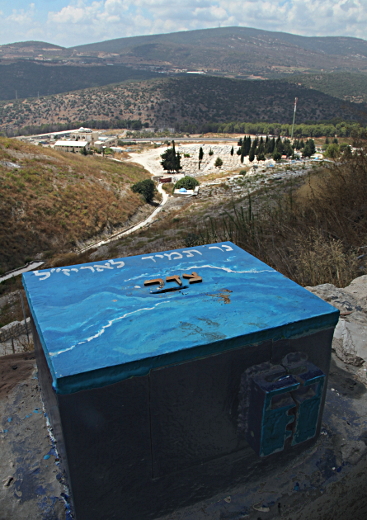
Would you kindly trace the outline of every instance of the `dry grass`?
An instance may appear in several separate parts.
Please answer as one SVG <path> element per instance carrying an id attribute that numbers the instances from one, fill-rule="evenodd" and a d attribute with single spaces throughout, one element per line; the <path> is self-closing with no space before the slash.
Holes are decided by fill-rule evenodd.
<path id="1" fill-rule="evenodd" d="M 208 219 L 204 226 L 197 226 L 190 237 L 192 243 L 206 243 L 225 240 L 231 240 L 287 276 L 303 285 L 315 285 L 323 283 L 332 283 L 340 287 L 347 285 L 352 279 L 365 271 L 364 258 L 361 252 L 367 244 L 367 156 L 364 150 L 351 157 L 342 159 L 340 163 L 325 169 L 315 177 L 310 178 L 308 184 L 295 194 L 290 186 L 285 194 L 277 200 L 265 200 L 255 212 L 252 207 L 253 201 L 249 198 L 248 203 L 241 208 L 235 207 L 220 218 Z"/>
<path id="2" fill-rule="evenodd" d="M 130 189 L 131 184 L 150 176 L 141 166 L 121 163 L 102 158 L 69 153 L 64 153 L 27 144 L 11 139 L 0 139 L 0 242 L 2 246 L 0 254 L 0 273 L 21 265 L 42 251 L 50 256 L 55 251 L 69 250 L 78 243 L 101 232 L 124 224 L 143 203 L 138 194 L 133 193 Z M 7 163 L 17 164 L 19 168 L 10 167 Z"/>

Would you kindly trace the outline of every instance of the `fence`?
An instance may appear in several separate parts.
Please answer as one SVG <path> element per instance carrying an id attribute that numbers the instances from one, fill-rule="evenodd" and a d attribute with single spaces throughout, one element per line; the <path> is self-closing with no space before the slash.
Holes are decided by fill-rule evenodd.
<path id="1" fill-rule="evenodd" d="M 33 347 L 32 335 L 30 329 L 30 318 L 25 319 L 27 320 L 13 322 L 1 328 L 0 329 L 0 356 L 15 353 L 31 350 Z"/>
<path id="2" fill-rule="evenodd" d="M 25 308 L 22 293 L 18 292 L 21 304 L 24 319 L 21 321 L 15 321 L 8 324 L 1 328 L 0 329 L 0 356 L 10 354 L 28 351 L 33 349 L 33 341 L 30 324 L 30 318 L 26 316 Z"/>

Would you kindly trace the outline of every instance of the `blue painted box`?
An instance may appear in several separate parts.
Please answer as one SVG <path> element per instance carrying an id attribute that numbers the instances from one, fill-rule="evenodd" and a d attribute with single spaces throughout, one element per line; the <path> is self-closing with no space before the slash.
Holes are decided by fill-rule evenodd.
<path id="1" fill-rule="evenodd" d="M 77 520 L 135 518 L 156 518 L 165 513 L 229 488 L 293 456 L 316 439 L 320 428 L 333 331 L 338 319 L 336 309 L 231 243 L 226 242 L 191 248 L 26 273 L 23 280 L 33 318 L 36 351 L 43 395 L 69 480 Z"/>

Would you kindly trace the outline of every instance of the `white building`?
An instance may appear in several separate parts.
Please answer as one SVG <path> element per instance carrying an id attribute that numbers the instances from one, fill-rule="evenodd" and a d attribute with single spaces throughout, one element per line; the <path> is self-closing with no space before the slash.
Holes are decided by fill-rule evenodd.
<path id="1" fill-rule="evenodd" d="M 90 150 L 90 144 L 88 141 L 82 140 L 60 140 L 55 143 L 54 148 L 54 149 L 69 152 L 79 152 L 85 149 L 86 151 Z"/>
<path id="2" fill-rule="evenodd" d="M 82 140 L 87 141 L 91 143 L 97 138 L 98 138 L 98 134 L 97 132 L 93 132 L 92 130 L 88 128 L 81 127 L 78 129 L 70 131 L 70 137 L 76 140 Z"/>

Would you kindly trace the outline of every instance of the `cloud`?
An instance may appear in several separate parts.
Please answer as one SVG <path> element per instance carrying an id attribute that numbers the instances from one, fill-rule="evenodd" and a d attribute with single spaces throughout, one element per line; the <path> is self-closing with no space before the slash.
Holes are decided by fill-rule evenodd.
<path id="1" fill-rule="evenodd" d="M 67 46 L 127 36 L 162 33 L 202 28 L 237 25 L 275 31 L 281 31 L 304 35 L 340 35 L 364 38 L 367 21 L 367 0 L 196 0 L 126 0 L 60 0 L 48 3 L 49 11 L 45 13 L 44 9 L 45 3 L 40 0 L 36 0 L 26 8 L 14 10 L 6 15 L 0 13 L 0 21 L 2 28 L 2 43 L 33 37 Z M 44 24 L 40 21 L 44 15 Z"/>

